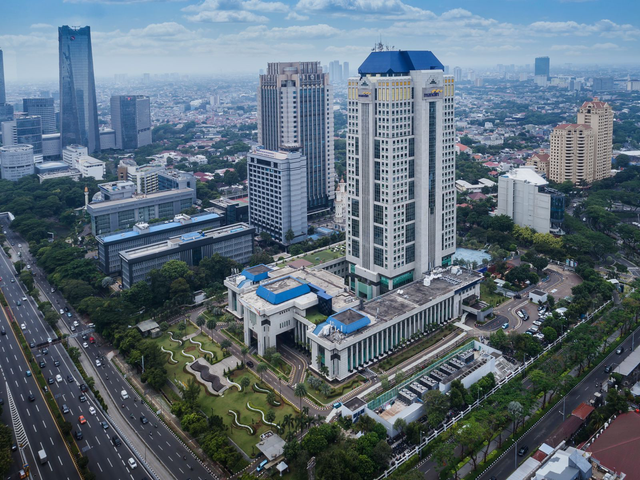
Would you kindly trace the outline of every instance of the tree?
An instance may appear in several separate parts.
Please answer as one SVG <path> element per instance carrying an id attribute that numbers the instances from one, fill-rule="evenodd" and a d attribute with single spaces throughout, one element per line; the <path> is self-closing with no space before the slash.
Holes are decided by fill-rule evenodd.
<path id="1" fill-rule="evenodd" d="M 425 414 L 427 415 L 427 419 L 430 427 L 435 428 L 445 419 L 449 408 L 449 402 L 448 397 L 440 392 L 440 390 L 431 390 L 426 392 L 423 398 Z"/>
<path id="2" fill-rule="evenodd" d="M 282 356 L 280 353 L 276 352 L 271 355 L 271 358 L 270 363 L 277 368 L 281 367 L 282 360 Z"/>
<path id="3" fill-rule="evenodd" d="M 287 230 L 287 231 L 285 234 L 285 240 L 288 242 L 286 243 L 291 243 L 295 237 L 295 234 L 291 228 Z"/>
<path id="4" fill-rule="evenodd" d="M 275 412 L 271 409 L 269 409 L 266 414 L 265 417 L 266 421 L 270 423 L 272 423 L 275 421 L 276 417 L 276 416 Z"/>
<path id="5" fill-rule="evenodd" d="M 253 266 L 263 264 L 268 264 L 273 263 L 273 258 L 267 253 L 263 251 L 255 253 L 249 258 L 248 266 Z"/>
<path id="6" fill-rule="evenodd" d="M 182 397 L 186 404 L 195 409 L 198 403 L 198 397 L 200 393 L 200 387 L 198 383 L 194 378 L 190 378 L 187 383 L 186 387 L 182 388 Z"/>
<path id="7" fill-rule="evenodd" d="M 205 317 L 203 315 L 199 315 L 197 318 L 196 323 L 200 328 L 201 334 L 202 332 L 202 327 L 205 325 L 206 321 Z"/>
<path id="8" fill-rule="evenodd" d="M 263 375 L 268 369 L 268 365 L 264 362 L 259 362 L 256 368 L 257 373 L 261 376 L 260 377 L 261 381 L 263 381 Z"/>
<path id="9" fill-rule="evenodd" d="M 543 394 L 543 399 L 542 408 L 544 409 L 547 400 L 546 396 L 548 391 L 552 390 L 554 383 L 554 379 L 545 372 L 541 370 L 537 369 L 529 372 L 529 377 L 534 387 L 534 392 Z"/>
<path id="10" fill-rule="evenodd" d="M 473 464 L 474 470 L 477 468 L 477 458 L 479 451 L 475 448 L 484 436 L 484 431 L 485 427 L 481 424 L 474 420 L 470 419 L 464 423 L 461 427 L 456 430 L 454 434 L 454 438 L 461 447 L 462 448 L 461 457 L 464 457 L 466 451 L 470 456 Z"/>
<path id="11" fill-rule="evenodd" d="M 80 350 L 76 347 L 70 347 L 68 350 L 69 357 L 71 358 L 74 363 L 76 363 L 79 361 L 81 354 Z"/>
<path id="12" fill-rule="evenodd" d="M 544 327 L 542 330 L 542 335 L 543 333 L 546 342 L 551 343 L 555 341 L 557 339 L 558 335 L 555 329 L 549 326 L 548 327 Z"/>
<path id="13" fill-rule="evenodd" d="M 436 464 L 436 468 L 440 474 L 440 478 L 447 478 L 453 473 L 455 480 L 458 480 L 458 473 L 456 467 L 455 469 L 456 463 L 455 445 L 445 441 L 437 446 L 432 454 L 432 458 Z"/>
<path id="14" fill-rule="evenodd" d="M 272 242 L 272 238 L 271 234 L 265 231 L 260 232 L 260 236 L 261 240 L 267 244 L 271 243 Z"/>
<path id="15" fill-rule="evenodd" d="M 399 418 L 394 422 L 393 426 L 394 430 L 395 430 L 400 434 L 402 434 L 407 426 L 407 422 L 403 419 Z"/>
<path id="16" fill-rule="evenodd" d="M 214 319 L 210 319 L 206 321 L 206 326 L 209 330 L 213 330 L 216 328 L 217 324 L 216 320 Z"/>
<path id="17" fill-rule="evenodd" d="M 12 430 L 6 425 L 0 423 L 0 474 L 4 475 L 8 473 L 12 462 L 11 454 L 12 436 Z"/>
<path id="18" fill-rule="evenodd" d="M 326 397 L 328 397 L 331 393 L 332 389 L 326 382 L 322 382 L 320 386 L 320 392 Z"/>
<path id="19" fill-rule="evenodd" d="M 511 401 L 508 405 L 508 412 L 512 419 L 513 423 L 513 428 L 512 432 L 515 433 L 516 426 L 518 421 L 522 416 L 523 412 L 523 408 L 522 404 L 517 401 Z"/>
<path id="20" fill-rule="evenodd" d="M 232 344 L 230 340 L 225 338 L 225 339 L 220 342 L 220 346 L 223 350 L 227 350 L 230 348 Z"/>
<path id="21" fill-rule="evenodd" d="M 273 391 L 269 391 L 267 395 L 267 403 L 269 403 L 271 405 L 275 405 L 277 402 L 276 396 L 274 392 Z"/>
<path id="22" fill-rule="evenodd" d="M 294 395 L 300 399 L 300 410 L 302 410 L 302 398 L 306 396 L 307 395 L 307 391 L 305 386 L 304 383 L 298 383 L 295 387 L 294 391 Z"/>
<path id="23" fill-rule="evenodd" d="M 241 377 L 240 380 L 240 384 L 244 392 L 246 393 L 248 388 L 250 384 L 250 380 L 248 376 L 244 375 L 246 376 Z"/>

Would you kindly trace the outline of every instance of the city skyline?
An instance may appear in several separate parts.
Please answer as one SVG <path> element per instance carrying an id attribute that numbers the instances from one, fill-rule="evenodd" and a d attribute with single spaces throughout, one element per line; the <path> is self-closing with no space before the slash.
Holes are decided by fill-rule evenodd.
<path id="1" fill-rule="evenodd" d="M 358 65 L 377 41 L 406 50 L 427 48 L 439 52 L 442 64 L 469 66 L 503 64 L 533 64 L 535 56 L 551 56 L 552 68 L 568 62 L 575 64 L 638 64 L 634 54 L 640 44 L 640 24 L 628 23 L 640 7 L 630 0 L 623 0 L 615 11 L 601 0 L 582 2 L 553 0 L 531 3 L 517 2 L 517 12 L 513 2 L 505 0 L 489 2 L 480 8 L 469 0 L 460 0 L 449 8 L 428 10 L 417 0 L 356 0 L 229 1 L 79 0 L 53 1 L 35 0 L 28 12 L 18 4 L 3 5 L 5 24 L 0 40 L 5 56 L 5 70 L 8 81 L 50 79 L 55 75 L 56 28 L 61 25 L 89 25 L 92 30 L 96 77 L 111 76 L 115 73 L 141 74 L 178 72 L 192 74 L 253 73 L 269 62 L 314 59 L 325 65 L 336 59 Z"/>

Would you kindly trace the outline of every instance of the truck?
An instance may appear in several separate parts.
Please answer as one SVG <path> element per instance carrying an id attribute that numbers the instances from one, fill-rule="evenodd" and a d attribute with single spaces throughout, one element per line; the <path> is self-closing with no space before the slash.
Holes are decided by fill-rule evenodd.
<path id="1" fill-rule="evenodd" d="M 38 451 L 38 456 L 40 464 L 44 464 L 47 463 L 48 460 L 47 455 L 44 449 L 40 449 L 42 450 Z"/>

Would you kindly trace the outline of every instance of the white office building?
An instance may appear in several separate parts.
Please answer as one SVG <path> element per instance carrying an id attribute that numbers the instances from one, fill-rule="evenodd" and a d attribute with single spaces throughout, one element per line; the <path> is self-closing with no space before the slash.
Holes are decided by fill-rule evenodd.
<path id="1" fill-rule="evenodd" d="M 0 148 L 0 170 L 2 179 L 12 181 L 16 181 L 25 176 L 35 174 L 35 167 L 33 146 L 25 144 L 18 145 L 8 145 Z"/>
<path id="2" fill-rule="evenodd" d="M 358 70 L 360 76 L 349 79 L 348 95 L 347 171 L 348 185 L 347 260 L 350 264 L 349 285 L 358 296 L 369 299 L 413 281 L 432 268 L 449 265 L 456 248 L 454 90 L 454 78 L 443 74 L 444 67 L 432 53 L 427 51 L 382 51 L 371 53 Z"/>
<path id="3" fill-rule="evenodd" d="M 83 156 L 78 159 L 74 167 L 81 172 L 83 178 L 87 177 L 91 177 L 97 180 L 103 180 L 106 173 L 106 163 L 90 156 Z"/>
<path id="4" fill-rule="evenodd" d="M 549 183 L 536 172 L 534 166 L 524 166 L 512 170 L 500 176 L 498 183 L 498 206 L 496 210 L 496 215 L 506 215 L 512 218 L 517 225 L 524 227 L 529 227 L 540 233 L 557 233 L 563 220 L 556 217 L 558 209 L 564 210 L 564 197 L 557 192 L 548 192 L 544 189 Z"/>
<path id="5" fill-rule="evenodd" d="M 334 195 L 334 153 L 333 94 L 328 75 L 317 62 L 280 62 L 268 64 L 267 73 L 260 75 L 260 82 L 257 99 L 258 109 L 258 141 L 265 149 L 276 151 L 286 145 L 297 144 L 307 159 L 307 208 L 309 212 L 327 210 L 332 206 Z"/>
<path id="6" fill-rule="evenodd" d="M 249 198 L 249 223 L 259 232 L 268 232 L 274 240 L 284 244 L 300 242 L 307 238 L 307 204 L 304 200 L 307 196 L 307 158 L 294 146 L 288 150 L 272 151 L 258 148 L 250 152 L 247 156 L 247 171 Z M 286 237 L 290 229 L 295 237 L 290 241 Z"/>
<path id="7" fill-rule="evenodd" d="M 65 163 L 71 167 L 75 168 L 80 158 L 88 156 L 88 148 L 84 146 L 80 145 L 68 145 L 62 149 L 62 158 Z"/>

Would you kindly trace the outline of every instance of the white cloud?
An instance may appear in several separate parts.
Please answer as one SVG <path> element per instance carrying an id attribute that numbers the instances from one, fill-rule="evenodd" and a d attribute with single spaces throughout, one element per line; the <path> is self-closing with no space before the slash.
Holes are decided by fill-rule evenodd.
<path id="1" fill-rule="evenodd" d="M 432 12 L 406 4 L 400 0 L 299 0 L 295 8 L 304 12 L 325 13 L 340 16 L 349 16 L 363 20 L 362 14 L 384 18 L 398 18 L 402 17 L 423 18 L 427 18 L 435 16 Z"/>
<path id="2" fill-rule="evenodd" d="M 287 15 L 285 19 L 287 20 L 291 20 L 304 21 L 309 19 L 309 16 L 303 15 L 301 15 L 297 13 L 292 11 Z"/>
<path id="3" fill-rule="evenodd" d="M 271 13 L 285 13 L 289 11 L 289 7 L 284 3 L 277 1 L 249 0 L 205 0 L 199 4 L 186 6 L 182 11 L 193 14 L 186 17 L 189 21 L 196 22 L 223 23 L 233 22 L 242 23 L 267 23 L 269 18 L 252 12 Z"/>
<path id="4" fill-rule="evenodd" d="M 179 2 L 183 2 L 187 0 L 63 0 L 64 3 L 92 3 L 111 4 L 118 5 L 123 4 L 146 3 L 158 3 Z"/>
<path id="5" fill-rule="evenodd" d="M 613 43 L 597 43 L 593 45 L 565 45 L 567 44 L 554 45 L 549 48 L 553 51 L 588 51 L 586 50 L 593 51 L 595 50 L 600 51 L 625 50 L 618 45 Z"/>
<path id="6" fill-rule="evenodd" d="M 30 26 L 31 29 L 46 29 L 55 28 L 54 26 L 49 24 L 43 23 L 35 23 Z"/>

